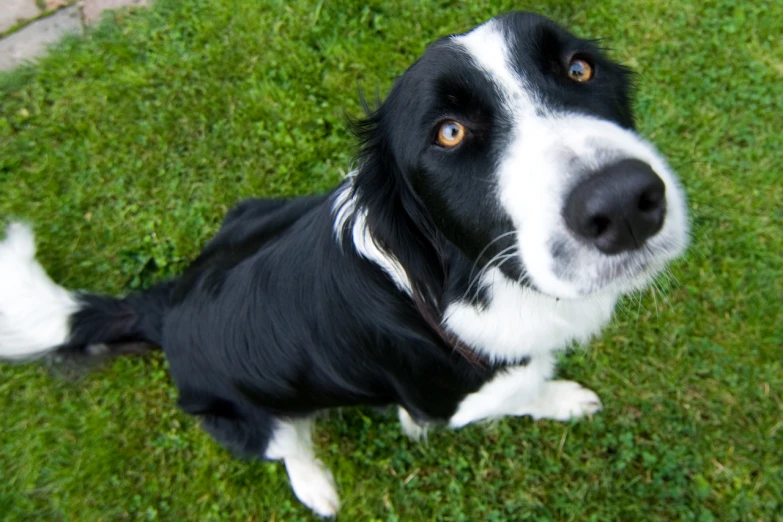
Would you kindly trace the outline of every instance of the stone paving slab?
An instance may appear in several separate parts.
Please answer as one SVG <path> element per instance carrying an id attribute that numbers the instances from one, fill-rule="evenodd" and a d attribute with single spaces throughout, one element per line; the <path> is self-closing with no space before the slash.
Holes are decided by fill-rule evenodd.
<path id="1" fill-rule="evenodd" d="M 34 18 L 39 15 L 40 11 L 36 4 L 36 0 L 0 0 L 1 7 L 0 10 L 0 32 L 4 32 L 14 26 L 17 22 Z"/>
<path id="2" fill-rule="evenodd" d="M 43 10 L 48 16 L 39 19 L 0 40 L 0 71 L 9 70 L 27 61 L 32 60 L 46 53 L 48 47 L 66 35 L 83 33 L 85 24 L 89 25 L 99 21 L 103 12 L 107 10 L 133 6 L 142 7 L 150 4 L 155 0 L 81 0 L 77 2 L 73 0 L 42 0 Z M 42 14 L 37 5 L 41 0 L 0 0 L 0 31 L 6 30 L 21 21 L 34 18 Z"/>
<path id="3" fill-rule="evenodd" d="M 45 53 L 48 46 L 58 41 L 66 35 L 83 33 L 83 27 L 81 19 L 81 13 L 78 6 L 74 5 L 60 10 L 52 15 L 37 21 L 8 36 L 0 41 L 0 70 L 7 70 L 19 65 L 28 60 L 32 60 Z"/>
<path id="4" fill-rule="evenodd" d="M 103 11 L 111 9 L 115 9 L 128 6 L 145 6 L 149 4 L 148 0 L 83 0 L 82 5 L 82 11 L 85 23 L 90 24 L 99 20 Z"/>
<path id="5" fill-rule="evenodd" d="M 47 11 L 59 8 L 71 2 L 68 0 L 44 0 L 45 10 Z"/>

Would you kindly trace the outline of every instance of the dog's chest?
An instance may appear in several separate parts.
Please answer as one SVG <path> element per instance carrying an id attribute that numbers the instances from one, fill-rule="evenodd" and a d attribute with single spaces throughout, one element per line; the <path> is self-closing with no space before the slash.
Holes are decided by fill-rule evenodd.
<path id="1" fill-rule="evenodd" d="M 494 269 L 483 279 L 489 288 L 490 301 L 488 306 L 482 308 L 463 301 L 455 301 L 448 306 L 444 315 L 444 322 L 449 329 L 474 349 L 494 362 L 512 364 L 524 358 L 564 348 L 573 342 L 584 342 L 596 334 L 610 320 L 617 298 L 613 295 L 599 295 L 579 300 L 558 300 L 521 286 L 504 277 L 500 271 Z"/>

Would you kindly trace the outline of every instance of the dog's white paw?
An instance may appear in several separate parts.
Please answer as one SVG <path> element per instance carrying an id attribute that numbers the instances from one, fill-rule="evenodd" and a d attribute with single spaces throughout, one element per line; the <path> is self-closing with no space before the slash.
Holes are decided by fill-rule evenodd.
<path id="1" fill-rule="evenodd" d="M 414 441 L 420 441 L 423 437 L 425 440 L 427 431 L 426 427 L 417 423 L 404 408 L 400 407 L 398 409 L 398 417 L 404 434 L 410 439 Z"/>
<path id="2" fill-rule="evenodd" d="M 592 414 L 600 410 L 602 406 L 599 397 L 592 391 L 573 381 L 555 380 L 546 383 L 542 392 L 535 402 L 519 413 L 523 415 L 530 415 L 535 419 L 550 419 L 564 421 Z"/>
<path id="3" fill-rule="evenodd" d="M 323 517 L 334 517 L 338 512 L 340 504 L 333 475 L 319 460 L 309 460 L 293 458 L 285 458 L 285 464 L 293 491 L 299 500 L 317 514 Z"/>

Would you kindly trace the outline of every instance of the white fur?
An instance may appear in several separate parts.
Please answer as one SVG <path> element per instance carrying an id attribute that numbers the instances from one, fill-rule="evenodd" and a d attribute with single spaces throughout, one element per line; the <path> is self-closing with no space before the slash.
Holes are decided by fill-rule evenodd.
<path id="1" fill-rule="evenodd" d="M 359 255 L 381 267 L 389 276 L 400 290 L 408 294 L 412 293 L 410 281 L 406 272 L 396 257 L 379 247 L 372 236 L 366 221 L 366 210 L 358 207 L 355 197 L 352 193 L 352 187 L 350 181 L 337 191 L 333 205 L 334 222 L 333 229 L 340 243 L 346 227 L 351 226 L 351 236 L 354 248 Z"/>
<path id="2" fill-rule="evenodd" d="M 334 221 L 333 228 L 338 243 L 342 245 L 345 229 L 351 221 L 355 211 L 356 203 L 352 191 L 353 188 L 350 179 L 336 190 L 332 207 Z"/>
<path id="3" fill-rule="evenodd" d="M 540 395 L 530 403 L 522 404 L 513 415 L 521 416 L 529 415 L 534 419 L 549 419 L 561 421 L 566 421 L 587 415 L 591 415 L 601 410 L 602 406 L 599 397 L 595 393 L 576 382 L 563 380 L 554 380 L 545 382 Z"/>
<path id="4" fill-rule="evenodd" d="M 456 412 L 449 421 L 451 427 L 458 428 L 479 420 L 494 419 L 508 415 L 517 416 L 531 415 L 535 419 L 547 418 L 564 421 L 599 411 L 602 405 L 596 394 L 575 382 L 567 381 L 549 381 L 554 371 L 554 359 L 550 354 L 532 358 L 528 365 L 511 368 L 500 373 L 478 391 L 467 396 L 460 404 Z"/>
<path id="5" fill-rule="evenodd" d="M 355 214 L 353 226 L 353 240 L 354 246 L 358 254 L 375 263 L 381 267 L 391 278 L 399 289 L 408 294 L 412 294 L 411 284 L 406 272 L 395 256 L 380 248 L 375 241 L 366 223 L 366 211 L 361 210 Z"/>
<path id="6" fill-rule="evenodd" d="M 0 243 L 0 359 L 27 359 L 41 356 L 67 341 L 69 333 L 69 318 L 80 306 L 71 294 L 50 279 L 35 258 L 35 245 L 33 231 L 26 225 L 15 223 L 8 227 L 5 240 Z"/>
<path id="7" fill-rule="evenodd" d="M 266 458 L 273 460 L 283 460 L 287 470 L 292 488 L 298 499 L 320 516 L 329 517 L 335 516 L 339 510 L 340 504 L 333 475 L 314 454 L 312 440 L 312 432 L 315 421 L 311 418 L 306 419 L 279 420 L 265 454 Z"/>
<path id="8" fill-rule="evenodd" d="M 572 342 L 583 343 L 600 332 L 601 328 L 610 320 L 617 297 L 612 294 L 599 294 L 576 300 L 560 300 L 523 286 L 505 277 L 499 269 L 492 268 L 483 276 L 483 282 L 489 289 L 490 304 L 484 309 L 463 301 L 456 301 L 450 304 L 444 313 L 444 324 L 463 341 L 494 362 L 513 364 L 524 358 L 544 354 L 567 347 Z"/>
<path id="9" fill-rule="evenodd" d="M 404 434 L 410 439 L 416 441 L 426 438 L 427 431 L 425 426 L 418 424 L 403 407 L 398 407 L 398 417 Z"/>
<path id="10" fill-rule="evenodd" d="M 456 412 L 449 421 L 450 426 L 457 428 L 479 420 L 499 418 L 508 415 L 513 415 L 523 405 L 535 401 L 541 394 L 546 382 L 554 374 L 554 358 L 550 353 L 531 359 L 527 365 L 509 368 L 499 373 L 495 378 L 488 382 L 476 392 L 468 395 L 460 404 Z"/>
<path id="11" fill-rule="evenodd" d="M 684 194 L 674 175 L 654 148 L 635 134 L 610 122 L 582 115 L 548 112 L 523 77 L 509 65 L 507 42 L 497 22 L 491 21 L 466 34 L 452 39 L 467 50 L 474 62 L 498 87 L 506 111 L 513 121 L 510 144 L 500 158 L 497 173 L 499 202 L 515 224 L 522 262 L 531 280 L 539 290 L 558 297 L 574 298 L 602 291 L 625 292 L 644 286 L 665 263 L 683 252 L 688 241 L 688 227 Z M 667 213 L 662 230 L 646 244 L 648 248 L 611 257 L 579 242 L 568 229 L 561 214 L 568 192 L 580 178 L 617 160 L 635 158 L 648 163 L 664 182 L 667 198 Z M 555 240 L 565 243 L 571 254 L 569 266 L 578 268 L 566 276 L 558 275 L 555 264 L 564 262 L 553 259 L 550 247 Z"/>
<path id="12" fill-rule="evenodd" d="M 515 71 L 508 66 L 508 58 L 509 54 L 507 42 L 498 21 L 493 19 L 477 27 L 468 33 L 453 37 L 453 41 L 462 46 L 468 51 L 476 65 L 485 72 L 498 87 L 507 107 L 512 108 L 521 104 L 533 110 L 534 106 L 531 99 L 531 91 L 524 89 L 520 79 Z"/>

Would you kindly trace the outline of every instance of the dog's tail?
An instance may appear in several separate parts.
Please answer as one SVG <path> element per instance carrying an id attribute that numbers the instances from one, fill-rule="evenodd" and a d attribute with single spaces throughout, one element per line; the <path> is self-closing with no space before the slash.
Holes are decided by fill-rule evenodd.
<path id="1" fill-rule="evenodd" d="M 15 360 L 30 360 L 50 355 L 92 359 L 127 353 L 133 353 L 160 346 L 164 314 L 167 307 L 173 283 L 163 283 L 141 293 L 122 298 L 115 298 L 69 291 L 54 283 L 35 259 L 35 244 L 32 230 L 26 225 L 15 223 L 8 227 L 5 239 L 0 242 L 0 359 Z"/>

